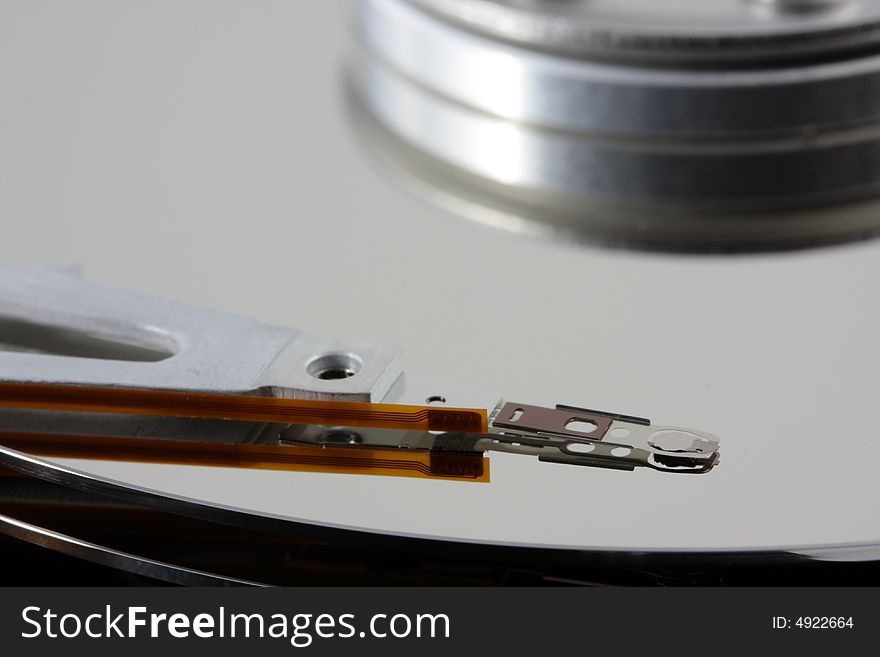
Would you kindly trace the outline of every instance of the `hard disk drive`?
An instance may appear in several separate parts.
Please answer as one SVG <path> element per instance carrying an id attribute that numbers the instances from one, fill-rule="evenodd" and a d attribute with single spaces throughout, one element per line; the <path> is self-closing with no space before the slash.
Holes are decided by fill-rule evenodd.
<path id="1" fill-rule="evenodd" d="M 0 258 L 0 548 L 24 567 L 11 578 L 22 583 L 335 584 L 876 584 L 880 546 L 875 459 L 880 257 L 880 1 L 866 0 L 366 0 L 338 3 L 190 2 L 9 3 L 0 7 L 0 65 L 5 120 L 0 123 L 0 206 L 6 218 Z"/>

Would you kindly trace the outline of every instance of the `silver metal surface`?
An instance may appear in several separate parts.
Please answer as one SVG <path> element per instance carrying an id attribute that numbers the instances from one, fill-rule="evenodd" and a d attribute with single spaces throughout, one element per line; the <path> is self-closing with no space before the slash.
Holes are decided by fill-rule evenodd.
<path id="1" fill-rule="evenodd" d="M 198 501 L 206 508 L 236 507 L 256 518 L 300 519 L 398 534 L 607 550 L 797 549 L 815 555 L 877 557 L 880 529 L 876 468 L 880 446 L 874 435 L 880 354 L 879 242 L 869 242 L 783 254 L 689 257 L 587 248 L 488 229 L 403 193 L 376 171 L 347 123 L 341 80 L 349 27 L 339 4 L 322 2 L 175 0 L 71 3 L 0 3 L 0 77 L 4 82 L 4 120 L 0 125 L 0 208 L 5 219 L 0 255 L 6 263 L 81 262 L 90 279 L 232 312 L 317 335 L 350 335 L 406 349 L 407 370 L 466 385 L 544 404 L 559 401 L 636 412 L 669 424 L 704 428 L 724 438 L 723 463 L 706 477 L 682 477 L 576 468 L 494 453 L 489 485 L 399 478 L 69 461 L 55 465 Z"/>
<path id="2" fill-rule="evenodd" d="M 356 20 L 362 49 L 354 58 L 354 83 L 361 102 L 382 126 L 430 162 L 415 165 L 417 169 L 449 169 L 435 184 L 460 197 L 481 196 L 481 204 L 565 231 L 598 235 L 603 240 L 687 248 L 757 248 L 781 244 L 788 233 L 792 245 L 849 239 L 878 230 L 875 199 L 880 183 L 880 59 L 870 51 L 833 58 L 755 65 L 714 67 L 670 37 L 669 48 L 686 53 L 701 66 L 609 61 L 538 51 L 469 30 L 420 9 L 406 0 L 365 0 L 357 5 Z M 762 35 L 789 28 L 789 22 L 751 18 L 748 24 Z M 880 12 L 880 3 L 858 3 L 859 11 Z M 693 3 L 673 6 L 680 23 Z M 565 26 L 568 4 L 552 4 Z M 500 10 L 498 3 L 454 3 Z M 699 33 L 699 9 L 687 24 Z M 589 15 L 603 10 L 592 3 L 582 6 Z M 859 24 L 851 26 L 859 35 L 871 32 Z M 618 39 L 609 39 L 609 47 L 624 47 Z M 723 14 L 712 18 L 726 26 Z M 412 169 L 408 160 L 398 168 Z"/>
<path id="3" fill-rule="evenodd" d="M 439 101 L 437 97 L 366 58 L 356 60 L 356 80 L 362 97 L 354 103 L 355 122 L 372 157 L 394 180 L 447 210 L 484 224 L 561 241 L 598 242 L 674 250 L 741 250 L 802 247 L 874 235 L 880 226 L 880 204 L 872 198 L 842 202 L 838 174 L 863 181 L 848 191 L 869 197 L 876 189 L 876 166 L 861 166 L 862 161 L 873 162 L 874 144 L 843 144 L 829 152 L 805 155 L 788 148 L 762 154 L 740 152 L 730 144 L 728 156 L 688 150 L 646 151 L 626 143 L 586 139 L 499 120 L 457 104 Z M 825 167 L 835 161 L 843 166 L 826 178 Z M 810 198 L 816 207 L 788 208 Z M 786 166 L 793 175 L 786 180 Z"/>
<path id="4" fill-rule="evenodd" d="M 564 2 L 547 2 L 540 0 L 408 0 L 414 4 L 478 32 L 537 48 L 616 58 L 635 57 L 654 60 L 674 57 L 680 60 L 699 57 L 704 61 L 740 59 L 758 57 L 762 59 L 811 55 L 877 43 L 880 6 L 875 0 L 672 0 L 568 0 Z"/>
<path id="5" fill-rule="evenodd" d="M 863 140 L 852 129 L 877 122 L 880 106 L 876 91 L 880 74 L 880 57 L 869 53 L 836 60 L 816 60 L 777 66 L 690 70 L 676 66 L 667 67 L 624 65 L 538 53 L 468 32 L 413 7 L 409 0 L 364 0 L 355 5 L 358 32 L 367 50 L 395 71 L 440 95 L 496 117 L 523 122 L 536 126 L 583 133 L 584 138 L 687 139 L 678 148 L 724 149 L 713 141 L 739 139 L 738 151 L 780 150 L 786 146 L 773 140 L 789 136 L 788 148 L 804 148 L 831 131 L 837 141 Z M 662 142 L 641 147 L 673 148 L 674 144 Z M 880 18 L 880 1 L 871 3 Z"/>
<path id="6" fill-rule="evenodd" d="M 127 481 L 115 480 L 0 446 L 0 462 L 3 466 L 44 481 L 60 484 L 77 491 L 108 496 L 148 508 L 240 528 L 300 534 L 304 526 L 319 525 L 322 531 L 355 533 L 371 542 L 381 538 L 391 538 L 391 544 L 406 545 L 408 541 L 436 540 L 451 544 L 462 540 L 483 547 L 554 548 L 570 554 L 579 552 L 597 555 L 603 552 L 678 553 L 686 556 L 689 552 L 722 553 L 731 558 L 747 556 L 795 556 L 823 562 L 880 561 L 880 543 L 848 543 L 804 546 L 792 545 L 741 549 L 697 548 L 659 548 L 553 546 L 545 543 L 518 543 L 488 539 L 458 539 L 448 536 L 419 535 L 403 531 L 387 532 L 380 528 L 357 525 L 340 525 L 325 521 L 315 522 L 307 518 L 270 514 L 188 498 L 162 490 L 145 488 Z M 32 542 L 42 541 L 46 535 L 45 546 L 110 565 L 137 572 L 141 569 L 163 579 L 179 578 L 182 584 L 206 583 L 202 576 L 222 578 L 226 583 L 257 584 L 157 562 L 87 543 L 12 519 L 0 515 L 0 525 L 7 524 L 0 530 Z M 521 453 L 515 446 L 507 446 L 511 453 Z"/>
<path id="7" fill-rule="evenodd" d="M 310 336 L 293 329 L 273 327 L 232 314 L 197 308 L 177 302 L 140 295 L 89 282 L 58 268 L 6 268 L 0 268 L 0 322 L 15 322 L 32 331 L 49 329 L 149 350 L 162 355 L 146 362 L 106 358 L 86 358 L 57 353 L 52 342 L 45 346 L 49 353 L 24 353 L 0 349 L 0 379 L 10 382 L 45 382 L 103 386 L 240 393 L 257 392 L 290 398 L 381 400 L 402 373 L 402 356 L 400 351 L 375 344 Z"/>
<path id="8" fill-rule="evenodd" d="M 184 586 L 255 586 L 259 584 L 212 573 L 186 568 L 180 566 L 143 557 L 86 541 L 4 515 L 0 513 L 0 533 L 70 556 L 162 581 Z"/>

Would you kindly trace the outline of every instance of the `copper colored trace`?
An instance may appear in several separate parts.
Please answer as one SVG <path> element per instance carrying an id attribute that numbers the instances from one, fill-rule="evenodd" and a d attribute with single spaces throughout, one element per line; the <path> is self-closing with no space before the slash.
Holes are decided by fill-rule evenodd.
<path id="1" fill-rule="evenodd" d="M 49 384 L 0 383 L 0 407 L 43 410 L 117 413 L 141 415 L 251 421 L 287 424 L 305 424 L 410 430 L 486 433 L 488 429 L 486 409 L 472 409 L 352 402 L 291 399 L 246 395 Z"/>
<path id="2" fill-rule="evenodd" d="M 350 447 L 327 447 L 292 444 L 243 444 L 118 437 L 69 435 L 0 431 L 0 445 L 35 455 L 53 457 L 258 469 L 349 474 L 364 474 L 489 482 L 489 463 L 482 453 L 443 454 L 440 459 L 428 451 Z"/>

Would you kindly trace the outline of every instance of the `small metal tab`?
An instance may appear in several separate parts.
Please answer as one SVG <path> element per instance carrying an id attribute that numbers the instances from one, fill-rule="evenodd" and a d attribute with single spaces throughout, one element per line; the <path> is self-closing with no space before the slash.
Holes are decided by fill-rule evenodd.
<path id="1" fill-rule="evenodd" d="M 494 415 L 490 425 L 493 440 L 482 441 L 479 446 L 487 450 L 532 454 L 544 461 L 631 470 L 639 465 L 669 472 L 705 473 L 718 463 L 719 440 L 714 435 L 690 429 L 664 426 L 652 426 L 649 420 L 638 417 L 558 405 L 553 409 L 508 402 Z M 579 425 L 586 428 L 580 431 L 570 428 Z"/>
<path id="2" fill-rule="evenodd" d="M 553 409 L 517 403 L 506 403 L 500 410 L 493 421 L 493 426 L 504 429 L 520 432 L 566 436 L 578 439 L 589 438 L 600 441 L 611 425 L 611 418 L 607 416 L 566 409 Z M 580 430 L 570 428 L 579 426 Z"/>

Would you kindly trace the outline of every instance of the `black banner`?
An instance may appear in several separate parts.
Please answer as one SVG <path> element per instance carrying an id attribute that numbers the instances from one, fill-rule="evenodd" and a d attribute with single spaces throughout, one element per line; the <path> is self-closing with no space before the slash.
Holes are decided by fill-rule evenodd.
<path id="1" fill-rule="evenodd" d="M 0 643 L 4 655 L 56 654 L 66 651 L 92 655 L 148 654 L 160 649 L 163 656 L 209 650 L 216 654 L 279 655 L 301 652 L 318 655 L 375 652 L 391 655 L 478 654 L 544 654 L 647 650 L 691 654 L 715 652 L 718 648 L 767 651 L 795 651 L 799 654 L 861 654 L 879 639 L 877 589 L 855 588 L 624 589 L 620 588 L 490 589 L 451 588 L 151 589 L 91 589 L 11 588 L 0 590 Z"/>

